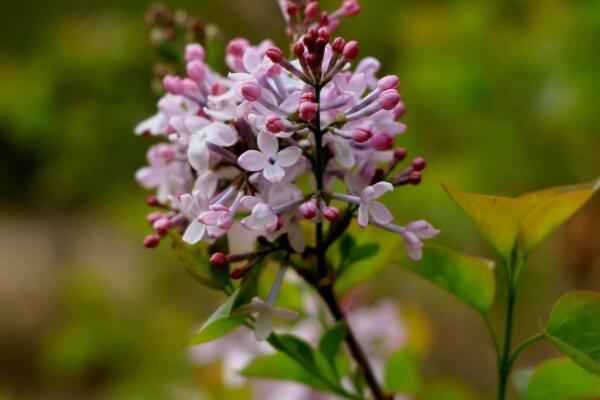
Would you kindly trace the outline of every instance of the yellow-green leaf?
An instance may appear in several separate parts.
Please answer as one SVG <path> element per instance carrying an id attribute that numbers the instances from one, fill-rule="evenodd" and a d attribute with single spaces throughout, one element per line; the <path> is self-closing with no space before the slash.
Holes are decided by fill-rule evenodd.
<path id="1" fill-rule="evenodd" d="M 542 363 L 535 371 L 529 381 L 526 395 L 524 396 L 525 400 L 571 400 L 594 399 L 600 398 L 600 377 L 593 375 L 580 367 L 568 359 L 554 359 Z"/>
<path id="2" fill-rule="evenodd" d="M 493 196 L 462 192 L 446 186 L 444 188 L 457 205 L 461 208 L 479 230 L 491 243 L 501 256 L 505 259 L 510 259 L 518 243 L 519 255 L 527 255 L 532 248 L 585 204 L 598 187 L 600 180 L 593 183 L 582 185 L 556 187 L 525 194 L 516 198 Z"/>

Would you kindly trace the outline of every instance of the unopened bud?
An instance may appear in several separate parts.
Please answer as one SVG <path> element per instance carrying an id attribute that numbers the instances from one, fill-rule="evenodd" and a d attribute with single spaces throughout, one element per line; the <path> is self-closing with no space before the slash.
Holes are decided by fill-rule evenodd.
<path id="1" fill-rule="evenodd" d="M 395 119 L 399 119 L 403 116 L 404 116 L 406 112 L 406 108 L 404 103 L 401 100 L 394 109 L 394 111 L 393 109 Z"/>
<path id="2" fill-rule="evenodd" d="M 381 93 L 378 99 L 379 105 L 385 110 L 393 110 L 400 101 L 400 96 L 396 90 L 391 89 L 385 91 Z"/>
<path id="3" fill-rule="evenodd" d="M 275 63 L 280 63 L 284 58 L 284 54 L 282 50 L 276 47 L 270 47 L 266 52 L 267 57 L 268 57 Z"/>
<path id="4" fill-rule="evenodd" d="M 146 202 L 149 206 L 153 207 L 157 207 L 161 205 L 156 195 L 150 195 L 146 198 Z"/>
<path id="5" fill-rule="evenodd" d="M 160 243 L 160 239 L 161 240 L 159 236 L 155 234 L 153 234 L 145 237 L 143 241 L 143 246 L 147 248 L 153 248 L 157 247 Z"/>
<path id="6" fill-rule="evenodd" d="M 246 39 L 240 38 L 235 38 L 229 42 L 226 49 L 226 53 L 237 57 L 242 57 L 246 49 L 249 45 L 248 41 Z"/>
<path id="7" fill-rule="evenodd" d="M 210 264 L 212 267 L 219 268 L 223 268 L 227 266 L 228 265 L 228 261 L 227 257 L 224 253 L 220 252 L 215 252 L 210 258 Z"/>
<path id="8" fill-rule="evenodd" d="M 343 56 L 348 60 L 353 60 L 357 58 L 359 54 L 359 46 L 357 42 L 355 41 L 349 41 L 344 47 L 343 52 Z"/>
<path id="9" fill-rule="evenodd" d="M 163 85 L 166 91 L 171 94 L 176 95 L 180 95 L 183 91 L 183 87 L 181 83 L 181 79 L 176 76 L 168 75 L 163 78 Z"/>
<path id="10" fill-rule="evenodd" d="M 306 101 L 301 103 L 299 109 L 299 115 L 301 119 L 307 122 L 311 122 L 315 120 L 318 110 L 318 104 L 311 102 Z"/>
<path id="11" fill-rule="evenodd" d="M 185 58 L 187 62 L 196 61 L 194 60 L 203 61 L 205 58 L 205 53 L 204 49 L 201 44 L 195 43 L 191 43 L 186 46 L 185 51 Z"/>
<path id="12" fill-rule="evenodd" d="M 399 78 L 395 75 L 389 75 L 380 79 L 377 84 L 378 89 L 383 92 L 384 91 L 392 89 L 397 89 L 399 86 Z"/>
<path id="13" fill-rule="evenodd" d="M 319 13 L 319 6 L 318 1 L 311 1 L 306 5 L 304 13 L 306 18 L 311 19 L 318 17 Z"/>
<path id="14" fill-rule="evenodd" d="M 256 82 L 252 81 L 248 81 L 243 83 L 241 88 L 241 92 L 243 96 L 247 101 L 254 102 L 261 98 L 262 90 L 260 86 Z"/>
<path id="15" fill-rule="evenodd" d="M 163 235 L 167 234 L 170 229 L 172 228 L 172 224 L 169 218 L 165 217 L 164 217 L 157 219 L 153 224 L 153 228 L 157 234 L 162 235 Z"/>
<path id="16" fill-rule="evenodd" d="M 421 181 L 422 174 L 418 171 L 414 171 L 409 175 L 408 179 L 407 179 L 410 184 L 415 185 L 419 184 Z"/>
<path id="17" fill-rule="evenodd" d="M 293 51 L 294 53 L 297 57 L 301 57 L 303 56 L 305 51 L 305 47 L 303 43 L 299 41 L 300 42 L 295 43 L 293 47 Z"/>
<path id="18" fill-rule="evenodd" d="M 411 163 L 412 167 L 417 171 L 421 171 L 425 169 L 427 163 L 425 159 L 421 157 L 417 157 L 413 159 Z"/>
<path id="19" fill-rule="evenodd" d="M 338 219 L 339 218 L 340 212 L 338 208 L 331 206 L 327 206 L 329 207 L 325 207 L 322 211 L 323 215 L 328 221 L 332 222 Z"/>
<path id="20" fill-rule="evenodd" d="M 332 48 L 333 52 L 337 54 L 341 54 L 343 51 L 346 44 L 346 42 L 343 38 L 338 37 L 333 41 L 332 45 Z"/>
<path id="21" fill-rule="evenodd" d="M 345 0 L 342 4 L 341 10 L 343 15 L 347 17 L 350 17 L 355 16 L 360 13 L 361 9 L 361 7 L 358 1 L 359 0 Z"/>
<path id="22" fill-rule="evenodd" d="M 407 150 L 404 148 L 399 148 L 394 151 L 394 158 L 398 161 L 403 161 L 405 158 L 407 154 Z"/>
<path id="23" fill-rule="evenodd" d="M 284 123 L 281 117 L 277 115 L 274 114 L 270 115 L 266 118 L 266 126 L 270 133 L 277 133 L 281 132 L 284 128 Z"/>
<path id="24" fill-rule="evenodd" d="M 364 128 L 358 128 L 352 132 L 352 138 L 355 142 L 359 143 L 363 143 L 369 140 L 373 135 L 372 131 L 370 129 Z"/>
<path id="25" fill-rule="evenodd" d="M 375 132 L 370 142 L 372 148 L 379 151 L 383 151 L 390 150 L 394 145 L 394 138 L 390 135 L 384 132 Z"/>
<path id="26" fill-rule="evenodd" d="M 305 219 L 309 220 L 315 217 L 317 212 L 317 208 L 316 203 L 313 199 L 309 201 L 304 203 L 300 205 L 299 210 L 302 215 Z"/>
<path id="27" fill-rule="evenodd" d="M 206 66 L 202 61 L 198 60 L 193 60 L 187 64 L 186 69 L 188 77 L 193 80 L 197 82 L 202 82 L 206 74 Z"/>
<path id="28" fill-rule="evenodd" d="M 163 213 L 159 212 L 160 211 L 156 211 L 151 213 L 147 215 L 147 221 L 152 225 L 158 220 L 164 217 Z"/>

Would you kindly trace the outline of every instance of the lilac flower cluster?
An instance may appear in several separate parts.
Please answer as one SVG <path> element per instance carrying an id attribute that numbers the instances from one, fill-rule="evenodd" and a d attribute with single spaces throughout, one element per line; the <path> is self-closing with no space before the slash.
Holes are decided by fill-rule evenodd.
<path id="1" fill-rule="evenodd" d="M 182 229 L 184 241 L 190 244 L 201 242 L 212 243 L 224 236 L 238 223 L 257 238 L 271 242 L 285 238 L 293 252 L 307 252 L 303 221 L 320 225 L 341 219 L 339 204 L 346 204 L 345 215 L 357 215 L 358 224 L 364 228 L 370 224 L 403 235 L 409 256 L 416 260 L 421 257 L 421 240 L 433 237 L 439 232 L 424 220 L 416 221 L 403 226 L 394 223 L 394 215 L 377 199 L 399 186 L 419 183 L 426 161 L 415 157 L 406 168 L 396 170 L 408 153 L 402 148 L 395 148 L 395 137 L 405 132 L 406 126 L 398 121 L 406 111 L 398 92 L 399 78 L 393 74 L 378 79 L 379 61 L 365 57 L 352 68 L 359 55 L 359 43 L 332 36 L 341 18 L 355 15 L 361 10 L 357 0 L 345 0 L 340 8 L 332 13 L 320 12 L 318 0 L 280 1 L 292 42 L 293 57 L 289 58 L 268 40 L 255 47 L 242 37 L 232 40 L 226 48 L 226 63 L 232 72 L 222 77 L 205 63 L 205 49 L 199 44 L 188 44 L 185 51 L 186 76 L 165 76 L 163 82 L 166 93 L 158 102 L 158 113 L 138 125 L 135 130 L 138 135 L 161 137 L 162 141 L 148 150 L 148 165 L 137 172 L 136 178 L 143 187 L 157 190 L 148 202 L 158 209 L 147 217 L 155 232 L 144 240 L 146 247 L 155 247 L 171 229 Z M 210 260 L 215 265 L 224 265 L 233 260 L 244 260 L 244 255 L 215 253 Z M 242 272 L 232 271 L 232 277 L 240 277 Z M 345 193 L 336 191 L 342 182 Z"/>

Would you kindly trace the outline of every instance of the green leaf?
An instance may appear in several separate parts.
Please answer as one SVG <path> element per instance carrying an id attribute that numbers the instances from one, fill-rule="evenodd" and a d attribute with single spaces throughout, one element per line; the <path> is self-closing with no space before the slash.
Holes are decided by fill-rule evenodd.
<path id="1" fill-rule="evenodd" d="M 566 359 L 554 359 L 542 363 L 535 371 L 529 382 L 525 400 L 572 400 L 595 399 L 600 397 L 600 377 L 592 374 L 581 368 L 570 360 Z"/>
<path id="2" fill-rule="evenodd" d="M 293 359 L 301 361 L 306 364 L 311 365 L 316 365 L 312 349 L 308 343 L 297 337 L 292 335 L 271 335 L 269 342 L 274 348 L 292 357 Z"/>
<path id="3" fill-rule="evenodd" d="M 564 192 L 556 194 L 550 198 L 541 203 L 527 214 L 520 223 L 519 250 L 521 254 L 526 255 L 540 242 L 553 231 L 567 220 L 587 202 L 594 193 L 594 187 L 590 184 L 576 187 L 566 188 Z"/>
<path id="4" fill-rule="evenodd" d="M 245 368 L 241 372 L 243 376 L 258 378 L 282 380 L 297 382 L 319 390 L 330 391 L 330 386 L 309 370 L 297 363 L 288 356 L 278 352 L 277 354 L 261 357 L 254 360 Z"/>
<path id="5" fill-rule="evenodd" d="M 373 237 L 372 231 L 367 229 L 358 228 L 352 230 L 355 244 L 352 247 L 349 253 L 344 252 L 340 243 L 340 258 L 338 274 L 335 285 L 335 293 L 339 296 L 356 286 L 362 283 L 391 261 L 393 255 L 395 255 L 402 240 L 400 235 L 388 232 L 382 231 L 377 232 L 379 242 L 387 244 L 380 248 L 378 244 L 372 243 Z"/>
<path id="6" fill-rule="evenodd" d="M 385 389 L 398 394 L 416 394 L 420 386 L 421 377 L 420 370 L 420 364 L 416 354 L 412 350 L 407 348 L 394 353 L 388 360 L 386 367 L 384 382 Z"/>
<path id="7" fill-rule="evenodd" d="M 173 231 L 169 233 L 172 239 L 173 247 L 176 251 L 177 255 L 187 272 L 193 277 L 204 285 L 211 288 L 224 291 L 228 293 L 232 292 L 233 288 L 229 276 L 229 272 L 227 268 L 215 268 L 210 265 L 209 261 L 209 257 L 205 248 L 200 246 L 192 246 L 182 241 L 180 234 Z"/>
<path id="8" fill-rule="evenodd" d="M 575 291 L 563 295 L 556 303 L 551 311 L 545 330 L 545 336 L 550 342 L 568 357 L 585 369 L 600 376 L 600 293 L 587 291 Z"/>
<path id="9" fill-rule="evenodd" d="M 347 326 L 344 321 L 340 321 L 327 330 L 319 342 L 319 349 L 321 353 L 325 358 L 335 373 L 337 371 L 336 362 L 336 357 L 345 338 L 347 331 Z"/>
<path id="10" fill-rule="evenodd" d="M 596 182 L 584 185 L 556 187 L 526 194 L 516 198 L 493 196 L 461 192 L 446 186 L 444 188 L 450 196 L 472 221 L 479 230 L 491 243 L 502 257 L 506 260 L 510 259 L 517 244 L 521 255 L 526 256 L 532 248 L 579 209 L 592 195 L 598 187 L 598 180 Z"/>
<path id="11" fill-rule="evenodd" d="M 244 323 L 246 317 L 232 317 L 231 314 L 234 309 L 240 291 L 237 291 L 227 299 L 209 318 L 198 332 L 193 337 L 191 342 L 193 345 L 197 345 L 209 342 L 227 334 Z"/>
<path id="12" fill-rule="evenodd" d="M 448 291 L 481 313 L 486 315 L 493 302 L 495 294 L 495 280 L 493 270 L 493 262 L 438 246 L 428 245 L 423 248 L 423 258 L 419 261 L 414 261 L 405 256 L 402 265 L 438 286 Z"/>

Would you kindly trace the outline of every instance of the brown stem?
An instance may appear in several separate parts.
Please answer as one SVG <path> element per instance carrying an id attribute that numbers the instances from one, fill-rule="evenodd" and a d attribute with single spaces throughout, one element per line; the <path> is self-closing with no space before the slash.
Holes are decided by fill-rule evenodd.
<path id="1" fill-rule="evenodd" d="M 347 332 L 345 340 L 352 356 L 355 360 L 363 374 L 367 384 L 376 400 L 392 400 L 393 396 L 384 392 L 377 381 L 370 363 L 350 326 L 346 324 L 347 328 Z M 339 305 L 335 296 L 331 284 L 318 289 L 319 293 L 325 302 L 336 321 L 346 321 L 344 313 Z"/>

